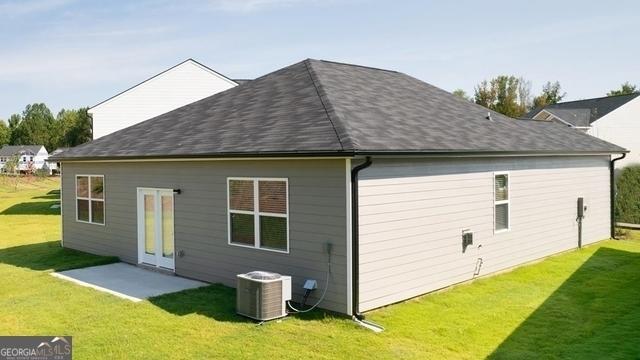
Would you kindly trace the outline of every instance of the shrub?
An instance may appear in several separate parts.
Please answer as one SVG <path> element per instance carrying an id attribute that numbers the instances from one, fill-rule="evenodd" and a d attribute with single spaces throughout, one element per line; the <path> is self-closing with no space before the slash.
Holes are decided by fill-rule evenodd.
<path id="1" fill-rule="evenodd" d="M 636 224 L 640 224 L 640 165 L 634 165 L 623 168 L 616 181 L 616 187 L 617 191 L 615 201 L 616 221 Z"/>
<path id="2" fill-rule="evenodd" d="M 48 170 L 43 168 L 44 169 L 39 169 L 35 170 L 35 175 L 39 178 L 44 178 L 50 175 Z"/>

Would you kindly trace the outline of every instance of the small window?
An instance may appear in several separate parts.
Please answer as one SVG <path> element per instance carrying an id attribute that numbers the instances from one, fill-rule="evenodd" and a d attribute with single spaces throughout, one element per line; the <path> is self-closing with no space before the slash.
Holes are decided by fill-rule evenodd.
<path id="1" fill-rule="evenodd" d="M 26 162 L 26 156 L 23 156 L 23 157 L 22 161 L 25 162 Z"/>
<path id="2" fill-rule="evenodd" d="M 508 173 L 496 173 L 494 176 L 494 210 L 495 226 L 494 228 L 496 232 L 509 230 L 510 226 L 510 210 L 509 177 Z"/>
<path id="3" fill-rule="evenodd" d="M 33 159 L 33 156 L 30 156 L 30 160 L 32 163 Z"/>
<path id="4" fill-rule="evenodd" d="M 77 221 L 90 223 L 104 225 L 105 212 L 104 205 L 104 176 L 100 175 L 77 175 L 76 178 L 76 216 Z"/>
<path id="5" fill-rule="evenodd" d="M 284 252 L 288 252 L 288 183 L 286 179 L 262 179 L 230 178 L 228 180 L 229 240 L 230 244 Z"/>

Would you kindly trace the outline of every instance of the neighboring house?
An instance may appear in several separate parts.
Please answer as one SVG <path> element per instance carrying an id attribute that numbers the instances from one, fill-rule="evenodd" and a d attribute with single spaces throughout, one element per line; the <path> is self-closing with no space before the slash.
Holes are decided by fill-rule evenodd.
<path id="1" fill-rule="evenodd" d="M 52 169 L 47 161 L 49 155 L 45 147 L 41 145 L 6 145 L 0 149 L 0 168 L 5 173 L 5 164 L 13 157 L 18 155 L 19 159 L 17 171 L 27 171 L 30 169 L 37 170 L 44 169 L 50 173 L 51 173 Z"/>
<path id="2" fill-rule="evenodd" d="M 59 173 L 60 165 L 60 163 L 55 160 L 53 160 L 53 158 L 59 155 L 64 151 L 68 150 L 71 147 L 62 147 L 56 149 L 49 154 L 49 155 L 51 159 L 47 159 L 47 164 L 52 171 L 52 173 Z"/>
<path id="3" fill-rule="evenodd" d="M 616 167 L 621 167 L 634 163 L 640 163 L 640 93 L 636 94 L 620 95 L 559 103 L 532 110 L 527 116 L 529 119 L 555 121 L 583 131 L 589 134 L 624 147 L 631 151 L 626 158 L 616 163 Z"/>
<path id="4" fill-rule="evenodd" d="M 167 112 L 238 85 L 237 82 L 222 75 L 192 59 L 188 59 L 90 108 L 89 112 L 93 119 L 93 138 L 97 139 L 111 133 Z"/>
<path id="5" fill-rule="evenodd" d="M 250 82 L 83 145 L 65 151 L 56 159 L 62 162 L 63 246 L 97 254 L 118 256 L 124 262 L 161 267 L 182 276 L 235 286 L 237 274 L 259 269 L 293 276 L 294 300 L 302 299 L 304 279 L 316 279 L 320 285 L 307 302 L 314 303 L 324 290 L 324 277 L 331 276 L 322 308 L 348 314 L 356 314 L 531 261 L 578 246 L 577 200 L 582 197 L 588 209 L 581 228 L 583 245 L 610 237 L 610 156 L 627 150 L 553 122 L 511 119 L 467 101 L 402 73 L 327 61 L 305 60 L 261 77 Z M 582 186 L 573 186 L 578 178 Z"/>

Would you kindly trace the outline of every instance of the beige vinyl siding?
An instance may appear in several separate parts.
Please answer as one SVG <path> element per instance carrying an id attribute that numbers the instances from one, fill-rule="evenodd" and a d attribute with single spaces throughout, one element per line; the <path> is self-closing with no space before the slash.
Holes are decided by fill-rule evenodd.
<path id="1" fill-rule="evenodd" d="M 175 195 L 175 252 L 184 251 L 184 257 L 175 257 L 176 274 L 235 287 L 236 274 L 254 270 L 274 271 L 293 277 L 294 299 L 301 299 L 304 279 L 317 279 L 320 289 L 312 294 L 308 302 L 313 303 L 321 293 L 327 270 L 326 242 L 333 242 L 332 273 L 327 296 L 321 307 L 340 312 L 347 313 L 346 204 L 346 183 L 345 160 L 275 160 L 249 161 L 222 161 L 148 162 L 124 163 L 109 162 L 95 163 L 65 162 L 63 174 L 63 213 L 64 246 L 97 254 L 114 255 L 129 263 L 137 263 L 136 188 L 143 187 L 181 189 L 183 193 Z M 286 254 L 229 245 L 227 235 L 227 177 L 266 177 L 289 178 L 289 209 L 290 253 Z M 105 176 L 105 226 L 75 222 L 75 174 L 99 174 Z"/>
<path id="2" fill-rule="evenodd" d="M 578 240 L 576 216 L 577 198 L 583 196 L 588 207 L 583 227 L 583 243 L 588 244 L 609 237 L 609 158 L 605 156 L 578 157 L 524 157 L 485 159 L 419 159 L 409 160 L 373 159 L 373 165 L 360 173 L 359 189 L 360 235 L 360 307 L 364 311 L 416 296 L 473 278 L 478 259 L 482 258 L 481 276 L 576 247 Z M 494 172 L 509 172 L 510 231 L 494 233 Z M 462 229 L 473 231 L 473 245 L 462 251 Z"/>

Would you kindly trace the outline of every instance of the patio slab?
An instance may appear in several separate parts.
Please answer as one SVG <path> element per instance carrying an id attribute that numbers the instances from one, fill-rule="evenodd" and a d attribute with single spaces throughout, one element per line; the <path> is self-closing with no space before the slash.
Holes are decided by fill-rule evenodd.
<path id="1" fill-rule="evenodd" d="M 111 264 L 91 267 L 51 273 L 52 276 L 72 282 L 136 302 L 152 297 L 174 292 L 206 286 L 206 283 L 153 271 L 123 263 Z"/>

